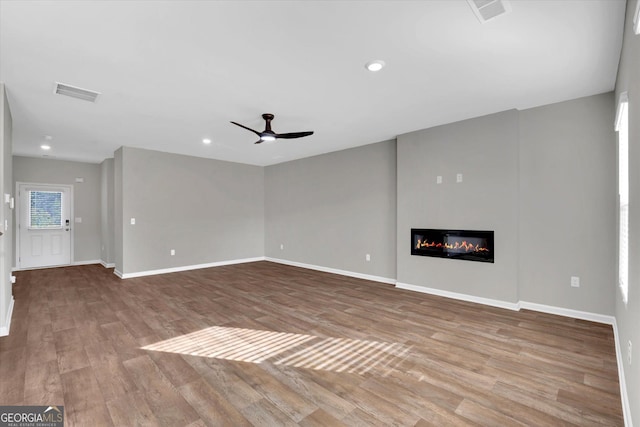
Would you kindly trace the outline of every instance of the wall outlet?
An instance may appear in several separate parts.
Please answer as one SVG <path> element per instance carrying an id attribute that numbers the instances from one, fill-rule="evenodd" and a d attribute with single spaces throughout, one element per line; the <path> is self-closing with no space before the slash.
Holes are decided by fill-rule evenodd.
<path id="1" fill-rule="evenodd" d="M 173 249 L 170 250 L 170 255 L 173 256 L 175 255 L 175 250 Z"/>
<path id="2" fill-rule="evenodd" d="M 628 344 L 627 351 L 627 355 L 628 363 L 631 364 L 632 362 L 632 343 L 629 339 Z"/>
<path id="3" fill-rule="evenodd" d="M 366 254 L 365 259 L 368 263 L 369 262 L 371 261 L 371 257 L 370 254 Z"/>
<path id="4" fill-rule="evenodd" d="M 463 182 L 463 175 L 462 173 L 458 173 L 456 176 L 456 182 L 459 183 Z"/>
<path id="5" fill-rule="evenodd" d="M 439 176 L 436 177 L 436 183 L 438 184 L 442 184 L 443 180 L 443 177 L 439 175 Z"/>
<path id="6" fill-rule="evenodd" d="M 130 224 L 133 225 L 135 225 L 136 221 L 135 218 L 131 218 L 130 220 Z"/>
<path id="7" fill-rule="evenodd" d="M 576 276 L 572 276 L 571 279 L 570 284 L 571 282 L 571 287 L 580 287 L 580 278 Z"/>
<path id="8" fill-rule="evenodd" d="M 284 250 L 284 244 L 281 243 L 280 246 L 280 250 Z"/>

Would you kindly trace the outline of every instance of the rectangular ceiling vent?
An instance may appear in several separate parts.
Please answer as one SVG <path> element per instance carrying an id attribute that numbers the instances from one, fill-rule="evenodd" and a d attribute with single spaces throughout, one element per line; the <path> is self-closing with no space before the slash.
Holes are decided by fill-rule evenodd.
<path id="1" fill-rule="evenodd" d="M 71 97 L 79 99 L 86 101 L 95 103 L 100 93 L 98 92 L 85 89 L 58 82 L 56 82 L 55 87 L 54 93 Z"/>
<path id="2" fill-rule="evenodd" d="M 508 0 L 467 0 L 478 20 L 482 23 L 486 22 L 501 15 L 505 14 L 511 11 L 511 7 Z"/>

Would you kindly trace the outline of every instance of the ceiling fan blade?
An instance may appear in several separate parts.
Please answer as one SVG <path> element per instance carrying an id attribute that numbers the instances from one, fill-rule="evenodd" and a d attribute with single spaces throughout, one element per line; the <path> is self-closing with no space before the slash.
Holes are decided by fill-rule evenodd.
<path id="1" fill-rule="evenodd" d="M 303 137 L 311 135 L 315 132 L 311 131 L 305 131 L 303 132 L 284 133 L 282 134 L 275 134 L 275 137 L 279 139 L 291 139 Z"/>
<path id="2" fill-rule="evenodd" d="M 260 137 L 261 135 L 260 133 L 248 127 L 233 121 L 231 121 L 231 123 L 243 128 L 250 131 L 254 133 Z"/>
<path id="3" fill-rule="evenodd" d="M 260 144 L 264 141 L 261 139 L 258 140 L 258 141 L 253 144 Z"/>

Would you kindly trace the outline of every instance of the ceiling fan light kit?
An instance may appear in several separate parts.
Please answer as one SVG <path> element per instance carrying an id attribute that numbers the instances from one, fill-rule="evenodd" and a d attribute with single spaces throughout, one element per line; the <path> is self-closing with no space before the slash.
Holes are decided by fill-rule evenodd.
<path id="1" fill-rule="evenodd" d="M 286 133 L 279 134 L 274 132 L 271 128 L 271 122 L 274 118 L 274 114 L 266 113 L 261 116 L 265 121 L 265 129 L 262 133 L 236 122 L 231 121 L 232 124 L 236 125 L 252 132 L 259 136 L 260 139 L 254 144 L 259 144 L 263 142 L 275 141 L 277 139 L 292 139 L 304 137 L 311 135 L 315 132 L 309 131 Z"/>

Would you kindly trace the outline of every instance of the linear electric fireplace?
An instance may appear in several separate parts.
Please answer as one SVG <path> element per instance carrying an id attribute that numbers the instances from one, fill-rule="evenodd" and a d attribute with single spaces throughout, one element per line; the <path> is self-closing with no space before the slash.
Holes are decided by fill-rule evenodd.
<path id="1" fill-rule="evenodd" d="M 415 255 L 458 259 L 482 262 L 494 263 L 494 231 L 464 230 L 422 229 L 411 229 L 411 254 Z"/>

